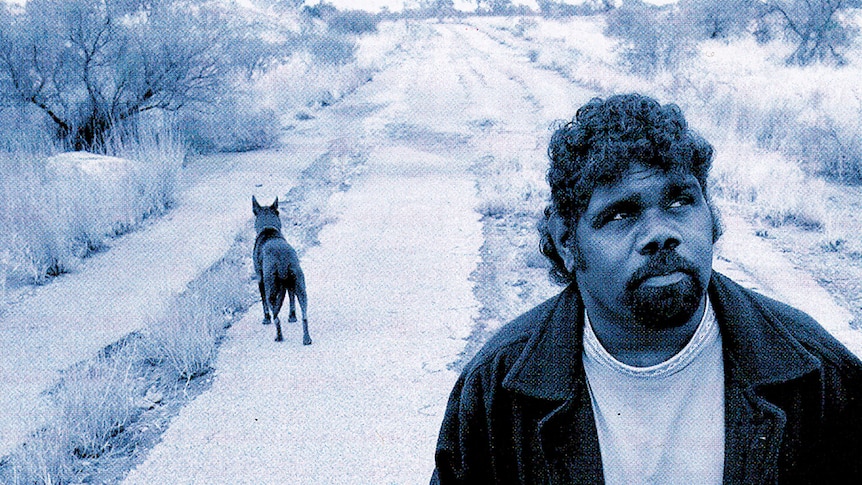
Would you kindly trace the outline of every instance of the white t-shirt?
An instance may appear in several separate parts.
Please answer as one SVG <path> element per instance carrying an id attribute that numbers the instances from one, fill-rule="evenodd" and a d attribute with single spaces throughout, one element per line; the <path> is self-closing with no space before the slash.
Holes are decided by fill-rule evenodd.
<path id="1" fill-rule="evenodd" d="M 587 316 L 585 321 L 583 361 L 589 386 L 598 434 L 605 481 L 609 485 L 666 484 L 690 484 L 709 485 L 722 483 L 724 455 L 724 379 L 721 337 L 711 305 L 707 302 L 703 318 L 691 340 L 679 353 L 663 363 L 648 367 L 633 367 L 616 360 L 603 347 L 596 336 Z"/>

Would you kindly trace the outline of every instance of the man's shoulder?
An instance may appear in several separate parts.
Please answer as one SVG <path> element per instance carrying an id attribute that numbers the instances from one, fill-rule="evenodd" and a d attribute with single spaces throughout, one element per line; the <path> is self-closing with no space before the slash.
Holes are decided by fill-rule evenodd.
<path id="1" fill-rule="evenodd" d="M 767 319 L 788 333 L 790 337 L 796 341 L 824 364 L 843 368 L 850 367 L 857 369 L 862 369 L 862 363 L 856 355 L 851 352 L 810 315 L 801 310 L 752 290 L 742 287 L 728 278 L 721 276 L 719 277 L 734 287 L 732 291 L 742 296 Z"/>
<path id="2" fill-rule="evenodd" d="M 825 364 L 844 368 L 849 366 L 862 371 L 862 361 L 830 333 L 817 321 L 807 313 L 787 304 L 757 293 L 752 293 L 760 306 L 771 313 L 804 348 L 813 354 Z"/>
<path id="3" fill-rule="evenodd" d="M 522 353 L 528 341 L 535 335 L 540 332 L 541 328 L 550 317 L 562 294 L 558 294 L 517 317 L 500 328 L 481 348 L 465 367 L 463 374 L 468 375 L 472 374 L 493 364 L 501 364 L 506 371 Z"/>

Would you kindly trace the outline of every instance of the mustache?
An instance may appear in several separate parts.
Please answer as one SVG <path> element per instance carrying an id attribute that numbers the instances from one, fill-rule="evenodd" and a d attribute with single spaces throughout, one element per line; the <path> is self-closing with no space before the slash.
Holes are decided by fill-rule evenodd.
<path id="1" fill-rule="evenodd" d="M 636 270 L 629 280 L 626 285 L 629 290 L 633 290 L 640 286 L 645 280 L 652 277 L 665 275 L 674 272 L 681 272 L 695 278 L 697 273 L 697 268 L 692 262 L 681 256 L 673 250 L 663 250 L 651 255 L 645 264 Z"/>

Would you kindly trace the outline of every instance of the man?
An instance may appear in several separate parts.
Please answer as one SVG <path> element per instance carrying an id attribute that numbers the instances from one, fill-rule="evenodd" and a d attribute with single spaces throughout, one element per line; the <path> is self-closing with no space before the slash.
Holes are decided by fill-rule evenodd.
<path id="1" fill-rule="evenodd" d="M 468 365 L 454 387 L 440 432 L 432 484 L 501 483 L 715 484 L 862 483 L 862 363 L 804 313 L 743 288 L 711 269 L 713 245 L 722 231 L 706 189 L 713 147 L 689 129 L 680 109 L 636 94 L 593 100 L 579 109 L 574 120 L 556 130 L 549 145 L 551 200 L 540 226 L 543 253 L 553 262 L 552 277 L 568 286 L 563 292 L 501 328 Z"/>

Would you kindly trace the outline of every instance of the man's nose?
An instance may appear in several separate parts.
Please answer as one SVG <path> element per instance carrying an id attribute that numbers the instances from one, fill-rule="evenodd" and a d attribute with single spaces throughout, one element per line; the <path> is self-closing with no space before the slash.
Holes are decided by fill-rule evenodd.
<path id="1" fill-rule="evenodd" d="M 639 252 L 643 255 L 652 255 L 664 250 L 673 250 L 680 245 L 681 240 L 681 236 L 672 223 L 660 214 L 645 214 L 643 221 L 644 227 L 641 239 L 639 243 L 640 248 Z"/>

